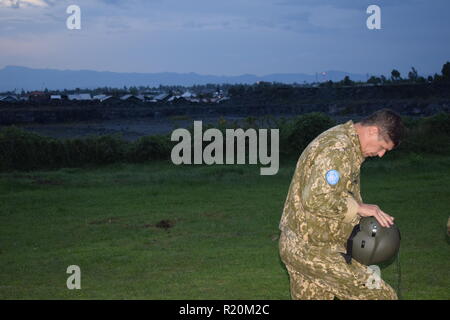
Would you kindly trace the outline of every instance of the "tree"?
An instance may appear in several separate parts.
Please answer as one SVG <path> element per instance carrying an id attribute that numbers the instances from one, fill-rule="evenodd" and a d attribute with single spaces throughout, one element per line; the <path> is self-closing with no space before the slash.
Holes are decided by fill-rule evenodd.
<path id="1" fill-rule="evenodd" d="M 376 85 L 381 83 L 382 82 L 381 78 L 373 76 L 371 76 L 367 81 L 367 83 L 375 84 Z"/>
<path id="2" fill-rule="evenodd" d="M 320 85 L 320 87 L 331 88 L 333 87 L 333 81 L 331 80 L 330 80 L 320 83 L 319 87 Z"/>
<path id="3" fill-rule="evenodd" d="M 246 89 L 244 85 L 235 85 L 230 88 L 229 91 L 230 96 L 235 97 L 241 97 L 245 95 Z"/>
<path id="4" fill-rule="evenodd" d="M 135 86 L 131 86 L 129 89 L 129 92 L 133 95 L 137 95 L 139 91 L 138 90 Z"/>
<path id="5" fill-rule="evenodd" d="M 354 84 L 354 82 L 348 77 L 350 76 L 345 76 L 343 80 L 342 79 L 342 84 L 346 86 L 350 86 Z"/>
<path id="6" fill-rule="evenodd" d="M 391 79 L 394 81 L 400 80 L 401 78 L 400 72 L 398 70 L 394 69 L 393 69 L 391 73 Z"/>
<path id="7" fill-rule="evenodd" d="M 434 82 L 439 82 L 443 80 L 443 76 L 439 75 L 436 73 L 435 72 L 434 78 Z"/>
<path id="8" fill-rule="evenodd" d="M 450 81 L 450 62 L 446 62 L 443 66 L 441 71 L 442 73 L 442 77 L 444 81 Z"/>
<path id="9" fill-rule="evenodd" d="M 411 82 L 416 82 L 418 78 L 418 73 L 417 71 L 413 66 L 412 69 L 408 74 L 408 77 Z"/>
<path id="10" fill-rule="evenodd" d="M 422 76 L 418 76 L 416 80 L 417 83 L 425 83 L 428 81 Z"/>

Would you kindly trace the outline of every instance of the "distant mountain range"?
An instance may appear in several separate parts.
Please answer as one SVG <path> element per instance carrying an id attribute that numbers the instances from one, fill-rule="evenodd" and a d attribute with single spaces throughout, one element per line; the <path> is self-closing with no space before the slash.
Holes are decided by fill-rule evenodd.
<path id="1" fill-rule="evenodd" d="M 259 76 L 248 74 L 233 76 L 202 75 L 195 73 L 175 73 L 171 72 L 155 73 L 131 73 L 103 72 L 88 70 L 66 70 L 44 69 L 34 69 L 26 67 L 16 66 L 7 66 L 0 70 L 0 91 L 27 90 L 43 90 L 46 88 L 50 90 L 79 88 L 84 89 L 91 89 L 101 87 L 107 87 L 120 88 L 134 86 L 142 86 L 157 87 L 160 85 L 179 85 L 186 86 L 210 84 L 251 84 L 261 81 L 286 83 L 288 84 L 297 83 L 301 84 L 305 82 L 310 83 L 318 81 L 339 81 L 348 75 L 352 81 L 367 81 L 367 75 L 355 74 L 339 71 L 329 71 L 315 75 L 303 74 L 298 73 L 274 74 Z"/>

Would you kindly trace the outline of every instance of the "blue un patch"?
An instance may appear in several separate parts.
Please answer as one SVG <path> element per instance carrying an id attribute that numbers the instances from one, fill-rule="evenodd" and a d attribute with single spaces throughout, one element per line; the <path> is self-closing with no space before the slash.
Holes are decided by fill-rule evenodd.
<path id="1" fill-rule="evenodd" d="M 329 170 L 326 174 L 326 180 L 328 184 L 332 185 L 336 185 L 339 181 L 340 177 L 340 173 L 336 170 L 332 169 L 334 170 Z"/>

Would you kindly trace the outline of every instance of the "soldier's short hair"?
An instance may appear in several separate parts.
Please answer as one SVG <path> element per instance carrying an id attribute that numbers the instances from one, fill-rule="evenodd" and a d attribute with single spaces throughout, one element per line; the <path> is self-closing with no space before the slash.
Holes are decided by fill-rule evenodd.
<path id="1" fill-rule="evenodd" d="M 380 128 L 381 134 L 386 136 L 390 138 L 394 145 L 394 147 L 397 147 L 405 136 L 406 130 L 401 118 L 397 113 L 389 109 L 382 109 L 377 111 L 365 118 L 360 121 L 361 124 L 365 126 L 376 126 Z"/>

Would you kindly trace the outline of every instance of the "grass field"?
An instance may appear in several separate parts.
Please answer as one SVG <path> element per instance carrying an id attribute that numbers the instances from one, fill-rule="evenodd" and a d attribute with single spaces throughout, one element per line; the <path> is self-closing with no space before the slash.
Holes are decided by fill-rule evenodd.
<path id="1" fill-rule="evenodd" d="M 0 174 L 0 299 L 290 299 L 288 276 L 278 256 L 278 223 L 296 161 L 283 164 L 276 176 L 259 176 L 259 166 L 177 166 L 162 162 L 139 165 L 121 164 L 99 168 L 65 169 L 54 171 L 14 172 Z M 446 235 L 446 225 L 450 212 L 450 157 L 422 157 L 417 155 L 394 159 L 370 160 L 363 165 L 361 182 L 363 199 L 368 203 L 375 203 L 394 216 L 402 234 L 401 258 L 401 286 L 404 299 L 450 299 L 450 249 Z M 81 270 L 81 290 L 67 290 L 68 265 L 78 265 Z M 397 282 L 396 264 L 382 269 L 382 278 L 396 288 Z"/>

